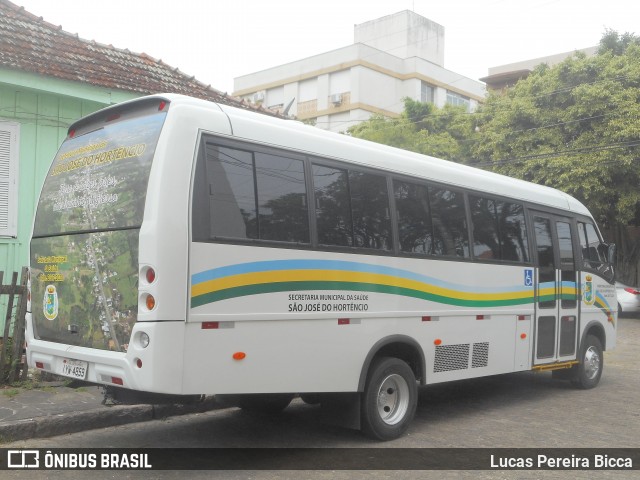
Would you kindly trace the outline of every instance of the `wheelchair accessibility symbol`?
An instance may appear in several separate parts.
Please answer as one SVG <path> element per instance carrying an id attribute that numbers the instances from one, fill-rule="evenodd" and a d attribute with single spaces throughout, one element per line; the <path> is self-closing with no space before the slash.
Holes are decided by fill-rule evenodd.
<path id="1" fill-rule="evenodd" d="M 524 286 L 530 287 L 533 286 L 533 270 L 531 269 L 525 269 L 524 272 Z"/>

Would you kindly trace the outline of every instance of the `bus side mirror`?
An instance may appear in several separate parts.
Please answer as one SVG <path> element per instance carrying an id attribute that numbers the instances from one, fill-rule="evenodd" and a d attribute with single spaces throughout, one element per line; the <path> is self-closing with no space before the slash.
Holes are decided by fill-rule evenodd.
<path id="1" fill-rule="evenodd" d="M 612 243 L 608 245 L 607 252 L 607 256 L 608 266 L 607 270 L 608 276 L 607 274 L 608 279 L 612 285 L 615 281 L 616 263 L 616 245 Z"/>
<path id="2" fill-rule="evenodd" d="M 616 245 L 612 243 L 608 245 L 607 255 L 608 263 L 613 267 L 615 266 L 616 262 Z"/>

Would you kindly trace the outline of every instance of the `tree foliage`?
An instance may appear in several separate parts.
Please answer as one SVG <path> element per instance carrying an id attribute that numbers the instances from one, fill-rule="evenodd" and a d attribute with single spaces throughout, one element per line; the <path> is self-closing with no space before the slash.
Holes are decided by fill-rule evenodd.
<path id="1" fill-rule="evenodd" d="M 367 121 L 350 128 L 348 133 L 353 136 L 432 156 L 460 162 L 464 162 L 470 157 L 474 131 L 473 117 L 466 112 L 464 107 L 447 105 L 443 108 L 439 108 L 431 104 L 422 103 L 405 97 L 404 101 L 405 109 L 399 118 L 389 118 L 376 114 Z"/>
<path id="2" fill-rule="evenodd" d="M 554 67 L 540 66 L 530 75 L 503 94 L 491 94 L 478 113 L 480 133 L 473 149 L 473 159 L 480 166 L 490 166 L 497 172 L 557 188 L 574 196 L 586 204 L 602 225 L 611 226 L 620 223 L 625 224 L 637 218 L 640 199 L 640 68 L 640 45 L 625 36 L 622 41 L 627 45 L 621 53 L 612 44 L 610 34 L 604 36 L 600 54 L 590 57 L 578 53 Z"/>
<path id="3" fill-rule="evenodd" d="M 577 53 L 555 66 L 540 65 L 527 77 L 506 91 L 490 93 L 482 106 L 472 114 L 450 106 L 441 109 L 409 99 L 405 99 L 405 110 L 399 118 L 391 119 L 377 116 L 349 130 L 351 135 L 446 159 L 473 165 L 562 190 L 577 198 L 587 206 L 600 224 L 611 232 L 625 230 L 619 227 L 631 224 L 640 225 L 640 37 L 627 33 L 622 34 L 609 30 L 602 37 L 597 54 L 592 56 Z M 636 243 L 621 253 L 628 262 L 640 263 L 640 253 L 640 244 Z M 617 235 L 616 241 L 629 244 L 628 240 Z"/>

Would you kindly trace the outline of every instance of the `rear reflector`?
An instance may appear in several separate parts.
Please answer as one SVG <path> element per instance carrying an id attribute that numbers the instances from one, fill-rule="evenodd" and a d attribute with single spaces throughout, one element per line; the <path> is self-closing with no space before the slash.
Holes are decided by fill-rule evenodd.
<path id="1" fill-rule="evenodd" d="M 43 362 L 36 362 L 35 364 L 36 368 L 43 369 L 44 369 L 44 366 Z"/>
<path id="2" fill-rule="evenodd" d="M 123 386 L 123 379 L 122 379 L 118 377 L 111 377 L 111 381 L 114 385 L 115 384 Z"/>
<path id="3" fill-rule="evenodd" d="M 350 324 L 350 319 L 348 318 L 339 318 L 338 321 L 338 325 L 346 325 Z"/>
<path id="4" fill-rule="evenodd" d="M 219 322 L 203 322 L 201 325 L 201 329 L 218 329 L 219 327 Z"/>

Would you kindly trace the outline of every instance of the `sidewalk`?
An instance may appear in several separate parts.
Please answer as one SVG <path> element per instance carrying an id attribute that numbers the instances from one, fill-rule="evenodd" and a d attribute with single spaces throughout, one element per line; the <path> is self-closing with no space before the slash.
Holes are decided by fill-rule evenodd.
<path id="1" fill-rule="evenodd" d="M 101 387 L 90 385 L 82 385 L 59 381 L 52 382 L 39 382 L 37 388 L 9 387 L 0 387 L 0 444 L 12 441 L 47 437 L 106 427 L 165 418 L 170 416 L 202 412 L 222 408 L 213 397 L 205 397 L 201 402 L 186 404 L 159 404 L 109 405 L 103 404 L 104 395 Z"/>

